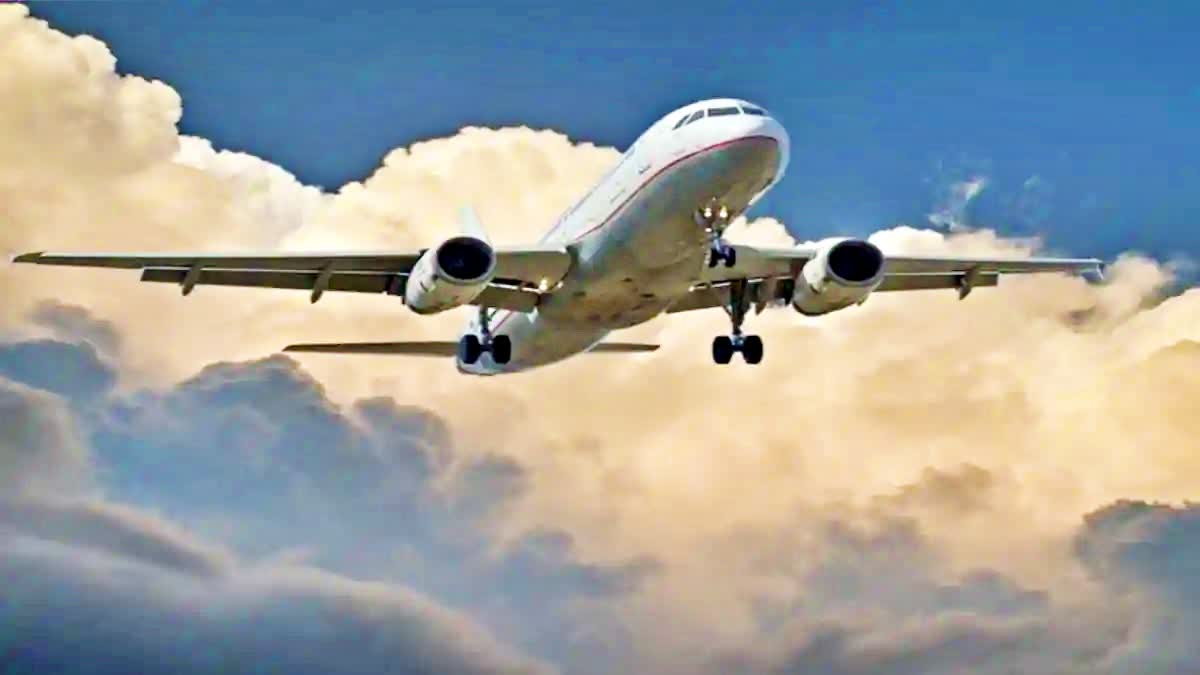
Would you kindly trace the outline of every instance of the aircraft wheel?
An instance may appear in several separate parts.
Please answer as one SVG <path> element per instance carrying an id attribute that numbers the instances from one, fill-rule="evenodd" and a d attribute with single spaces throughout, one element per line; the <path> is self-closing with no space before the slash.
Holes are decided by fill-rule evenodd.
<path id="1" fill-rule="evenodd" d="M 724 255 L 724 265 L 728 268 L 733 268 L 736 264 L 736 257 L 737 259 L 736 249 L 730 246 L 726 248 Z"/>
<path id="2" fill-rule="evenodd" d="M 749 364 L 757 364 L 761 362 L 764 353 L 762 339 L 756 335 L 745 336 L 741 349 L 745 361 Z"/>
<path id="3" fill-rule="evenodd" d="M 512 350 L 511 341 L 509 337 L 505 335 L 500 335 L 493 338 L 491 346 L 491 352 L 493 360 L 498 364 L 506 364 L 510 361 Z"/>
<path id="4" fill-rule="evenodd" d="M 712 354 L 714 362 L 718 364 L 728 364 L 732 357 L 734 350 L 731 338 L 727 336 L 719 336 L 713 339 L 712 348 Z"/>
<path id="5" fill-rule="evenodd" d="M 483 349 L 478 337 L 473 334 L 467 334 L 460 339 L 458 347 L 458 357 L 460 361 L 468 365 L 476 363 L 482 353 Z"/>

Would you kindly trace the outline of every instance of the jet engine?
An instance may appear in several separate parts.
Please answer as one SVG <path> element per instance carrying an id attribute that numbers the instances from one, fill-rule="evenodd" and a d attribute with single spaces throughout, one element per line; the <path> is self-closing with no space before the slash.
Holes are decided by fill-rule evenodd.
<path id="1" fill-rule="evenodd" d="M 863 302 L 882 282 L 884 274 L 884 255 L 876 246 L 864 240 L 854 239 L 832 239 L 821 243 L 815 256 L 805 264 L 797 278 L 792 298 L 793 307 L 803 315 L 812 316 L 824 314 Z"/>
<path id="2" fill-rule="evenodd" d="M 413 311 L 419 314 L 431 314 L 451 309 L 469 303 L 483 291 L 495 274 L 496 258 L 493 248 L 485 241 L 475 237 L 461 236 L 448 239 L 437 247 L 426 250 L 412 269 L 405 288 L 405 303 Z"/>

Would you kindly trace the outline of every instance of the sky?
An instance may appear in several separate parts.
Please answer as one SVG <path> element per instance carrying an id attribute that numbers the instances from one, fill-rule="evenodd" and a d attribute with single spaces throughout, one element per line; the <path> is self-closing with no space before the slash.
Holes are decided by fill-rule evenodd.
<path id="1" fill-rule="evenodd" d="M 815 318 L 777 307 L 748 319 L 768 348 L 760 366 L 712 366 L 708 339 L 729 329 L 722 311 L 678 313 L 620 333 L 620 339 L 662 344 L 655 354 L 581 358 L 508 378 L 460 377 L 449 361 L 280 355 L 285 343 L 441 339 L 458 334 L 470 308 L 419 318 L 387 296 L 246 289 L 201 287 L 187 297 L 124 272 L 0 264 L 0 671 L 16 673 L 717 673 L 1179 675 L 1200 664 L 1200 458 L 1199 454 L 1200 290 L 1190 289 L 1196 93 L 1183 70 L 1194 61 L 1180 4 L 991 6 L 963 3 L 808 7 L 809 16 L 753 16 L 743 4 L 678 11 L 606 5 L 589 16 L 507 4 L 505 11 L 256 3 L 0 3 L 0 254 L 49 249 L 199 250 L 416 249 L 445 236 L 464 200 L 474 204 L 497 243 L 530 242 L 608 170 L 644 125 L 688 99 L 733 94 L 762 102 L 788 125 L 795 144 L 789 175 L 759 211 L 729 228 L 731 241 L 788 247 L 831 234 L 859 233 L 888 253 L 979 255 L 1099 254 L 1113 262 L 1104 284 L 1054 274 L 1010 279 L 960 300 L 950 291 L 877 294 L 862 305 Z"/>
<path id="2" fill-rule="evenodd" d="M 1184 217 L 1197 209 L 1200 94 L 1193 71 L 1200 49 L 1184 27 L 1200 19 L 1188 2 L 1055 2 L 821 2 L 794 4 L 698 1 L 687 5 L 619 1 L 562 7 L 561 3 L 355 3 L 351 9 L 317 0 L 293 2 L 211 2 L 31 3 L 37 12 L 68 32 L 87 32 L 119 46 L 121 69 L 170 82 L 187 100 L 180 128 L 225 148 L 253 153 L 287 168 L 305 182 L 331 189 L 367 177 L 388 149 L 474 125 L 550 127 L 575 139 L 624 148 L 657 117 L 693 99 L 738 95 L 764 104 L 787 126 L 795 143 L 789 175 L 758 211 L 781 218 L 802 236 L 815 238 L 826 232 L 861 235 L 898 223 L 924 224 L 945 205 L 950 183 L 982 178 L 984 188 L 957 217 L 1023 236 L 1042 235 L 1063 251 L 1108 257 L 1133 248 L 1164 257 L 1190 255 L 1200 241 Z"/>

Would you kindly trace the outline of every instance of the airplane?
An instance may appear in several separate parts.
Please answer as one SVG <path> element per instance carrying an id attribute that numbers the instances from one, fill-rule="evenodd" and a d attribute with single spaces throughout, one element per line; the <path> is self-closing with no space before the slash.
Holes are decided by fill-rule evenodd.
<path id="1" fill-rule="evenodd" d="M 736 352 L 749 364 L 758 364 L 765 354 L 761 338 L 742 331 L 748 312 L 788 306 L 811 317 L 862 304 L 875 292 L 952 289 L 963 299 L 976 287 L 995 286 L 1004 274 L 1058 272 L 1102 278 L 1103 263 L 1096 259 L 891 256 L 864 239 L 835 237 L 797 248 L 766 248 L 728 243 L 723 236 L 726 228 L 781 180 L 789 162 L 790 140 L 783 126 L 765 108 L 738 98 L 697 101 L 666 114 L 640 135 L 611 170 L 559 218 L 536 245 L 494 247 L 470 206 L 464 207 L 459 231 L 431 248 L 407 252 L 326 253 L 150 254 L 33 252 L 14 258 L 19 263 L 141 269 L 141 281 L 175 283 L 188 295 L 199 285 L 302 289 L 316 303 L 327 290 L 398 295 L 409 309 L 422 316 L 469 305 L 478 308 L 457 341 L 303 344 L 287 346 L 284 351 L 308 353 L 389 354 L 453 357 L 459 373 L 491 376 L 524 371 L 586 353 L 654 352 L 658 345 L 604 341 L 611 331 L 639 325 L 663 314 L 721 308 L 729 316 L 731 331 L 712 340 L 711 357 L 717 364 L 728 364 Z"/>

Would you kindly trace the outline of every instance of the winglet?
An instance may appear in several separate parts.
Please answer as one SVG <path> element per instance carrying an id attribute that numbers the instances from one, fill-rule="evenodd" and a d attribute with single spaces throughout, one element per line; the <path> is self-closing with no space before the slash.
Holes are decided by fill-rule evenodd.
<path id="1" fill-rule="evenodd" d="M 11 263 L 37 263 L 44 254 L 43 250 L 38 252 L 34 252 L 22 254 L 11 257 Z"/>

